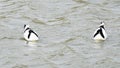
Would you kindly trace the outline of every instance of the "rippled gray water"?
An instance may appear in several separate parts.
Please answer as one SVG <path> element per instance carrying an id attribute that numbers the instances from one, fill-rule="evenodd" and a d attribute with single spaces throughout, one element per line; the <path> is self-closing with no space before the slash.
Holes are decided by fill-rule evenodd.
<path id="1" fill-rule="evenodd" d="M 120 31 L 119 33 L 120 27 L 120 0 L 0 0 L 0 68 L 120 68 Z M 95 42 L 92 38 L 93 33 L 96 28 L 97 28 L 101 21 L 104 21 L 108 35 L 108 39 L 106 41 L 102 42 Z M 31 43 L 33 42 L 26 42 L 23 38 L 23 25 L 25 24 L 29 24 L 33 30 L 35 30 L 38 34 L 40 38 L 41 39 L 37 42 Z"/>

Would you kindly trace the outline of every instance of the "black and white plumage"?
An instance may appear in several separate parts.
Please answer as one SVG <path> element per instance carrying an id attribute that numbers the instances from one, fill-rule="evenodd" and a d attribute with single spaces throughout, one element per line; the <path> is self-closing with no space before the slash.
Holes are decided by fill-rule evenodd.
<path id="1" fill-rule="evenodd" d="M 104 24 L 102 21 L 98 29 L 96 29 L 95 33 L 94 31 L 93 39 L 96 40 L 106 40 L 107 36 L 105 29 Z"/>
<path id="2" fill-rule="evenodd" d="M 29 25 L 24 25 L 24 36 L 25 40 L 30 41 L 35 41 L 39 40 L 38 36 L 30 27 L 29 29 Z"/>

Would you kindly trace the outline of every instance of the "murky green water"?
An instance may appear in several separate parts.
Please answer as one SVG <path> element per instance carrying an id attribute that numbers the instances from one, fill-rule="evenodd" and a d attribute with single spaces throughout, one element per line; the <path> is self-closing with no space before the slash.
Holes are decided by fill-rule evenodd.
<path id="1" fill-rule="evenodd" d="M 120 31 L 120 1 L 118 0 L 0 0 L 0 68 L 119 68 L 120 66 L 120 34 L 119 29 Z M 108 39 L 106 41 L 97 43 L 92 39 L 92 36 L 94 31 L 98 26 L 100 21 L 104 21 L 108 35 Z M 36 31 L 40 38 L 39 42 L 34 43 L 23 40 L 23 25 L 25 24 L 29 24 L 34 31 Z"/>

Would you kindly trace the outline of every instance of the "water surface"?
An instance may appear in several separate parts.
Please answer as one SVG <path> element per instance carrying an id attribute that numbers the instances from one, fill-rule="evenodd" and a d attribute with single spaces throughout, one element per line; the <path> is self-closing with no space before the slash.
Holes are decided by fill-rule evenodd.
<path id="1" fill-rule="evenodd" d="M 120 31 L 119 33 L 120 27 L 120 1 L 118 0 L 99 0 L 101 1 L 95 0 L 0 0 L 0 53 L 0 68 L 119 68 L 120 66 L 120 37 Z M 95 42 L 92 38 L 93 33 L 96 28 L 97 28 L 101 21 L 104 21 L 108 36 L 107 40 L 102 42 Z M 41 39 L 37 42 L 26 42 L 23 38 L 23 25 L 25 24 L 29 24 L 31 28 L 35 31 L 36 31 L 40 38 Z"/>

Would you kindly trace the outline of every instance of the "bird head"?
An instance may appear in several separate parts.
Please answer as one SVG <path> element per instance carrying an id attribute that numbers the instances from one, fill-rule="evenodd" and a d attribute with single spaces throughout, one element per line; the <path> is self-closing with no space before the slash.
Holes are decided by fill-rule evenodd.
<path id="1" fill-rule="evenodd" d="M 24 24 L 24 29 L 25 29 L 29 28 L 29 25 Z"/>
<path id="2" fill-rule="evenodd" d="M 104 29 L 105 29 L 104 24 L 103 22 L 100 22 L 100 27 Z"/>
<path id="3" fill-rule="evenodd" d="M 102 22 L 100 22 L 100 26 L 104 26 L 104 23 Z"/>

